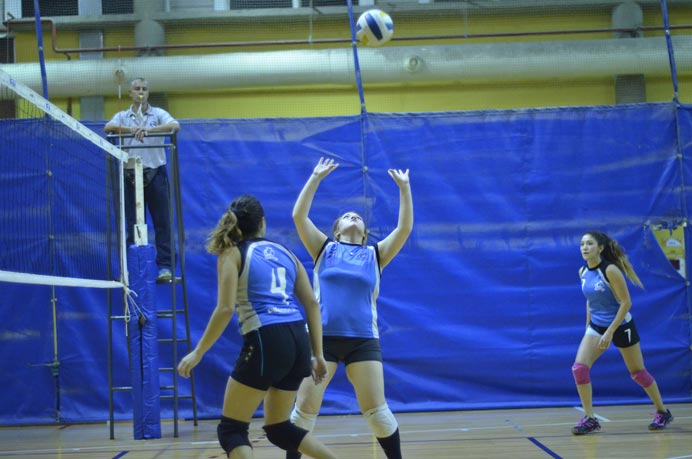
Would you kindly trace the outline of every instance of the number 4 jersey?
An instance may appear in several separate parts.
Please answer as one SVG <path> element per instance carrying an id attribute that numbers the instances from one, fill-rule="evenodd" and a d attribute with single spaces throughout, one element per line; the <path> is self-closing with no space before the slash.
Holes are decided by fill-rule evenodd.
<path id="1" fill-rule="evenodd" d="M 242 335 L 266 325 L 304 320 L 299 304 L 293 295 L 297 274 L 298 259 L 292 252 L 281 244 L 264 239 L 254 239 L 240 242 L 238 246 L 242 258 L 241 269 L 239 274 L 237 294 L 237 303 L 239 327 Z"/>

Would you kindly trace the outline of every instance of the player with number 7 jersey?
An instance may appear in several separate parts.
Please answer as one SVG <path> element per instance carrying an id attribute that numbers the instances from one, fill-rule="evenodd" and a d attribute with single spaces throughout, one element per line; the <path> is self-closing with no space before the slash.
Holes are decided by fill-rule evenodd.
<path id="1" fill-rule="evenodd" d="M 590 231 L 583 234 L 580 244 L 581 255 L 587 264 L 579 269 L 583 294 L 586 298 L 586 329 L 578 350 L 572 370 L 585 415 L 571 431 L 576 435 L 582 435 L 598 431 L 601 427 L 593 411 L 592 392 L 590 369 L 595 362 L 613 343 L 619 350 L 632 379 L 643 388 L 656 407 L 657 413 L 652 423 L 648 425 L 649 430 L 659 430 L 664 428 L 673 420 L 673 416 L 664 404 L 657 384 L 652 375 L 645 368 L 637 329 L 630 313 L 632 303 L 627 285 L 626 278 L 638 286 L 642 285 L 622 247 L 606 234 L 599 231 Z"/>

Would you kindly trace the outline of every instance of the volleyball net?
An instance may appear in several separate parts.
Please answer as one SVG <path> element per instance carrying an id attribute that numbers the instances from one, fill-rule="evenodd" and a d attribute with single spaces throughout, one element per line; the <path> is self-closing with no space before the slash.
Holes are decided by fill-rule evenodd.
<path id="1" fill-rule="evenodd" d="M 120 184 L 127 155 L 28 87 L 0 70 L 0 108 L 5 116 L 0 119 L 0 180 L 4 185 L 0 192 L 0 282 L 105 288 L 119 288 L 127 285 L 124 227 L 124 210 Z"/>

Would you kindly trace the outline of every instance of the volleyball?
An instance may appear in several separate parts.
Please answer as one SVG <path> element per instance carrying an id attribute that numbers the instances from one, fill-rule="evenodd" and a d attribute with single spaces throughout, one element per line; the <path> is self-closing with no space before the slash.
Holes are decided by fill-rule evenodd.
<path id="1" fill-rule="evenodd" d="M 367 46 L 374 47 L 378 47 L 390 41 L 393 35 L 394 25 L 390 16 L 385 12 L 378 9 L 370 9 L 360 15 L 356 23 L 356 36 L 357 40 Z"/>

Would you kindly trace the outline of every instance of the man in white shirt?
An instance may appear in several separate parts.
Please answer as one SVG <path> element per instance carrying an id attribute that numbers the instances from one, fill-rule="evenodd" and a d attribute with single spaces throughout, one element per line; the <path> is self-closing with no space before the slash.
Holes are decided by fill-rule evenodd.
<path id="1" fill-rule="evenodd" d="M 148 105 L 149 91 L 148 82 L 143 78 L 139 77 L 131 80 L 129 93 L 133 103 L 128 109 L 116 113 L 106 125 L 104 130 L 108 134 L 124 134 L 133 136 L 122 139 L 121 149 L 128 151 L 130 156 L 141 156 L 144 169 L 144 202 L 153 222 L 157 255 L 156 262 L 159 269 L 157 282 L 170 282 L 173 278 L 172 254 L 171 227 L 169 204 L 169 184 L 166 166 L 166 153 L 163 145 L 166 140 L 165 136 L 150 136 L 150 134 L 176 132 L 180 129 L 179 123 L 166 110 Z M 134 177 L 132 169 L 126 169 L 125 190 L 125 201 L 127 237 L 128 246 L 134 243 L 133 229 L 136 223 Z M 151 148 L 137 148 L 127 149 L 131 146 L 151 145 Z"/>

